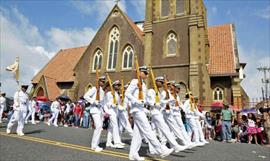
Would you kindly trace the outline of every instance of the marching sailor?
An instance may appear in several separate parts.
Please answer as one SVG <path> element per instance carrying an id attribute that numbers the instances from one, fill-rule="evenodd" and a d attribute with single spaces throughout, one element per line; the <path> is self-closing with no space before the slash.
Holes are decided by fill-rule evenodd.
<path id="1" fill-rule="evenodd" d="M 90 113 L 92 116 L 94 123 L 95 128 L 93 133 L 91 145 L 91 148 L 97 152 L 99 152 L 103 150 L 103 148 L 99 147 L 100 137 L 101 136 L 103 119 L 102 117 L 103 115 L 103 103 L 104 95 L 103 86 L 105 82 L 106 79 L 105 76 L 100 76 L 102 77 L 98 77 L 96 84 L 97 85 L 91 88 L 85 93 L 84 98 L 84 99 L 90 103 Z"/>
<path id="2" fill-rule="evenodd" d="M 163 85 L 164 81 L 164 77 L 160 76 L 158 77 L 156 77 L 154 81 L 155 81 L 157 91 L 153 90 L 155 89 L 151 89 L 148 90 L 148 94 L 147 101 L 150 106 L 151 119 L 151 123 L 157 128 L 157 130 L 161 132 L 161 137 L 165 137 L 169 142 L 171 146 L 172 147 L 173 147 L 176 153 L 185 149 L 185 147 L 180 146 L 176 141 L 174 136 L 167 124 L 166 124 L 162 114 L 161 111 L 161 107 L 162 102 L 164 105 L 164 100 L 163 103 L 160 99 L 160 94 L 158 90 L 159 87 L 160 89 Z M 163 142 L 164 146 L 166 143 L 167 142 Z M 155 84 L 154 87 L 155 88 Z"/>
<path id="3" fill-rule="evenodd" d="M 120 98 L 119 94 L 118 94 L 120 87 L 121 84 L 119 80 L 117 80 L 111 84 L 111 81 L 109 77 L 108 78 L 109 84 L 112 89 L 108 92 L 106 93 L 105 97 L 104 105 L 106 104 L 107 109 L 109 109 L 105 111 L 109 114 L 110 120 L 109 127 L 107 137 L 107 141 L 106 145 L 107 147 L 120 148 L 124 148 L 124 146 L 121 142 L 120 136 L 119 133 L 118 121 L 117 117 L 118 113 L 118 108 L 120 108 L 121 101 Z M 114 146 L 112 143 L 112 138 L 114 142 Z"/>
<path id="4" fill-rule="evenodd" d="M 27 108 L 29 104 L 29 99 L 28 95 L 26 91 L 27 91 L 28 85 L 21 85 L 21 90 L 17 91 L 14 96 L 14 101 L 13 108 L 14 112 L 7 126 L 6 132 L 8 133 L 6 134 L 10 134 L 12 127 L 16 121 L 17 122 L 18 122 L 17 130 L 17 134 L 20 136 L 22 136 L 24 135 L 23 131 L 24 125 L 24 117 L 23 115 L 26 111 L 27 113 Z"/>
<path id="5" fill-rule="evenodd" d="M 151 126 L 149 122 L 143 109 L 146 101 L 146 97 L 147 89 L 145 84 L 143 80 L 147 78 L 148 74 L 148 70 L 146 66 L 140 67 L 139 69 L 138 65 L 138 61 L 136 65 L 137 77 L 139 79 L 133 79 L 130 84 L 126 91 L 126 95 L 127 97 L 131 102 L 131 107 L 130 112 L 133 117 L 134 123 L 133 134 L 130 148 L 129 157 L 130 160 L 145 160 L 144 157 L 140 157 L 138 153 L 139 150 L 142 142 L 142 137 L 146 138 L 149 143 L 153 146 L 155 150 L 161 157 L 165 157 L 169 155 L 169 154 L 173 152 L 173 149 L 168 149 L 164 150 L 161 145 L 151 128 Z"/>
<path id="6" fill-rule="evenodd" d="M 49 126 L 53 123 L 54 126 L 57 127 L 58 127 L 57 121 L 58 123 L 58 117 L 60 112 L 61 104 L 60 105 L 61 101 L 59 97 L 57 98 L 56 99 L 52 104 L 51 103 L 50 109 L 52 113 L 52 115 L 50 119 L 48 121 L 48 126 Z"/>
<path id="7" fill-rule="evenodd" d="M 6 94 L 5 93 L 1 93 L 0 100 L 0 123 L 2 123 L 2 116 L 3 112 L 6 108 L 6 97 L 5 99 Z"/>
<path id="8" fill-rule="evenodd" d="M 35 109 L 37 104 L 36 99 L 36 97 L 33 97 L 29 104 L 28 111 L 29 111 L 28 114 L 25 119 L 25 124 L 29 123 L 28 122 L 29 117 L 31 116 L 31 120 L 32 124 L 36 124 L 35 121 Z"/>

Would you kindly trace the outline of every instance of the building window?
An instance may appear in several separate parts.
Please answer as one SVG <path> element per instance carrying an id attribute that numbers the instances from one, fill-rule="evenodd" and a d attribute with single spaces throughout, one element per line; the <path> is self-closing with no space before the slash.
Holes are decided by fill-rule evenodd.
<path id="1" fill-rule="evenodd" d="M 124 51 L 123 54 L 123 61 L 122 68 L 125 69 L 132 69 L 133 63 L 134 52 L 132 47 L 131 46 L 127 46 Z"/>
<path id="2" fill-rule="evenodd" d="M 224 92 L 223 91 L 220 87 L 216 87 L 213 92 L 213 100 L 216 101 L 222 101 L 224 96 Z"/>
<path id="3" fill-rule="evenodd" d="M 109 70 L 113 70 L 117 67 L 116 66 L 118 51 L 119 41 L 120 35 L 119 31 L 117 27 L 113 27 L 113 28 L 110 33 L 109 36 L 109 43 L 108 60 L 107 69 Z"/>
<path id="4" fill-rule="evenodd" d="M 172 56 L 176 55 L 177 47 L 177 39 L 176 34 L 172 33 L 169 33 L 169 34 L 166 40 L 166 50 L 167 56 Z"/>
<path id="5" fill-rule="evenodd" d="M 185 10 L 185 0 L 176 0 L 176 14 L 183 14 Z"/>
<path id="6" fill-rule="evenodd" d="M 91 71 L 96 71 L 97 67 L 99 69 L 101 69 L 102 59 L 102 54 L 101 50 L 97 50 L 95 54 L 94 53 L 93 65 L 92 69 L 94 69 Z"/>
<path id="7" fill-rule="evenodd" d="M 170 8 L 169 0 L 161 0 L 161 17 L 165 17 L 169 15 L 169 6 Z"/>

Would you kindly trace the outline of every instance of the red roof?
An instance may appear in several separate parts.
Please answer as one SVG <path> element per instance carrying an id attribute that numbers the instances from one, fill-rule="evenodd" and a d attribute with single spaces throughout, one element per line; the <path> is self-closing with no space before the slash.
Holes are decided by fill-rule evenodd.
<path id="1" fill-rule="evenodd" d="M 235 41 L 232 24 L 226 24 L 224 25 L 214 26 L 208 28 L 208 34 L 210 49 L 210 62 L 208 70 L 210 75 L 231 75 L 236 74 L 235 66 L 236 62 L 235 63 L 235 58 L 237 55 L 235 53 L 234 41 Z"/>

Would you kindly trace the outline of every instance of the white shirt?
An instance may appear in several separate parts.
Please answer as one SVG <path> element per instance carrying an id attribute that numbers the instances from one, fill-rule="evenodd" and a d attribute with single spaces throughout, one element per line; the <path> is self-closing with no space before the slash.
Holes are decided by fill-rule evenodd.
<path id="1" fill-rule="evenodd" d="M 109 93 L 108 91 L 105 95 L 104 102 L 104 108 L 105 112 L 109 113 L 110 115 L 115 114 L 117 114 L 118 108 L 119 105 L 120 107 L 121 102 L 119 94 L 115 91 L 115 93 L 116 103 L 113 102 L 113 96 L 110 90 Z"/>
<path id="2" fill-rule="evenodd" d="M 102 112 L 102 105 L 103 107 L 104 105 L 104 96 L 105 94 L 102 88 L 100 86 L 100 104 L 101 106 L 99 107 L 97 107 L 94 103 L 96 100 L 96 94 L 97 92 L 96 87 L 94 87 L 90 88 L 86 93 L 85 92 L 84 99 L 90 103 L 90 113 L 95 113 Z"/>
<path id="3" fill-rule="evenodd" d="M 195 113 L 191 111 L 190 102 L 190 101 L 191 100 L 187 99 L 184 104 L 183 107 L 183 109 L 186 115 L 186 118 L 191 118 L 194 114 Z M 195 106 L 194 109 L 195 111 Z"/>
<path id="4" fill-rule="evenodd" d="M 52 112 L 59 112 L 61 107 L 60 108 L 60 103 L 58 101 L 54 101 L 51 105 L 50 109 L 51 109 Z"/>
<path id="5" fill-rule="evenodd" d="M 131 113 L 143 110 L 143 107 L 137 107 L 137 104 L 135 103 L 139 102 L 138 96 L 139 92 L 139 91 L 137 83 L 138 85 L 138 79 L 133 79 L 130 83 L 130 84 L 126 91 L 126 96 L 131 102 L 130 113 Z M 142 80 L 142 88 L 143 96 L 143 100 L 140 101 L 143 101 L 145 103 L 146 101 L 147 89 L 145 84 Z"/>
<path id="6" fill-rule="evenodd" d="M 154 89 L 149 89 L 147 95 L 147 104 L 150 105 L 151 108 L 150 113 L 151 111 L 151 115 L 155 115 L 159 114 L 161 109 L 161 105 L 157 106 L 156 105 L 156 93 Z M 160 93 L 158 92 L 159 97 L 160 97 Z M 160 104 L 162 103 L 160 102 L 159 102 Z"/>
<path id="7" fill-rule="evenodd" d="M 29 98 L 27 93 L 20 90 L 20 91 L 15 92 L 14 99 L 14 104 L 13 106 L 15 110 L 20 110 L 24 112 L 28 112 L 27 111 L 29 104 Z"/>
<path id="8" fill-rule="evenodd" d="M 0 108 L 5 109 L 6 107 L 6 98 L 2 96 L 0 96 Z"/>

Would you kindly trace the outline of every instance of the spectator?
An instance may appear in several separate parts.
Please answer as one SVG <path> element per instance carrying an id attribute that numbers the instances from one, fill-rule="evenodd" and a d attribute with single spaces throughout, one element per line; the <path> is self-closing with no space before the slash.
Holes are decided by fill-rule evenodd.
<path id="1" fill-rule="evenodd" d="M 223 102 L 224 110 L 223 108 L 221 112 L 222 114 L 222 136 L 223 142 L 225 142 L 232 143 L 231 137 L 232 138 L 231 130 L 231 126 L 232 122 L 234 122 L 233 114 L 231 109 L 229 109 L 229 103 L 226 101 Z"/>
<path id="2" fill-rule="evenodd" d="M 242 115 L 242 117 L 240 125 L 240 134 L 239 132 L 240 137 L 240 141 L 243 142 L 248 142 L 248 129 L 247 131 L 248 127 L 248 119 L 246 115 Z"/>
<path id="3" fill-rule="evenodd" d="M 216 114 L 215 127 L 215 138 L 216 140 L 220 140 L 221 142 L 222 136 L 222 132 L 221 134 L 222 130 L 222 123 L 220 114 Z"/>
<path id="4" fill-rule="evenodd" d="M 256 119 L 254 114 L 252 113 L 248 113 L 248 136 L 249 138 L 248 143 L 251 144 L 252 138 L 253 135 L 255 142 L 255 144 L 258 144 L 257 139 L 257 130 L 255 125 Z"/>
<path id="5" fill-rule="evenodd" d="M 213 121 L 210 115 L 210 112 L 206 112 L 205 117 L 205 139 L 212 140 L 211 134 L 213 133 L 213 127 L 210 125 L 213 125 Z"/>
<path id="6" fill-rule="evenodd" d="M 90 109 L 89 108 L 85 108 L 83 112 L 83 128 L 89 128 L 89 121 L 90 117 L 89 119 L 90 113 Z"/>
<path id="7" fill-rule="evenodd" d="M 75 117 L 74 127 L 75 126 L 77 129 L 80 125 L 80 120 L 82 116 L 82 111 L 83 113 L 82 109 L 82 105 L 81 107 L 80 103 L 77 102 L 75 107 L 74 108 L 73 112 Z"/>

